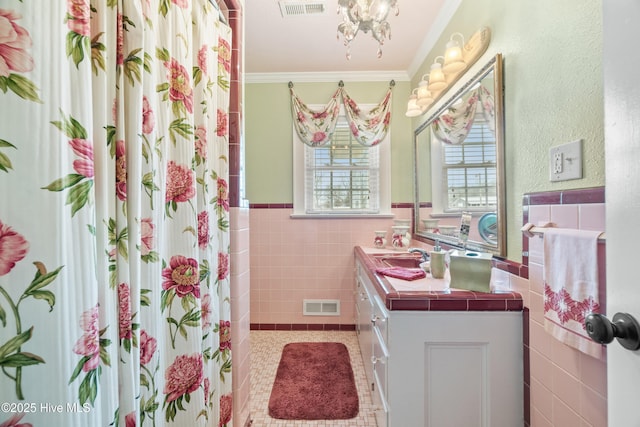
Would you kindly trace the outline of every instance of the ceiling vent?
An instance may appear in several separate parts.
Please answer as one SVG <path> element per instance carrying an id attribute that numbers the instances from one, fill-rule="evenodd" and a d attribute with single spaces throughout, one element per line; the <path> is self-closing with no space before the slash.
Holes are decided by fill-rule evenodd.
<path id="1" fill-rule="evenodd" d="M 326 11 L 326 1 L 295 1 L 281 0 L 279 3 L 281 13 L 283 17 L 311 15 L 324 14 Z"/>

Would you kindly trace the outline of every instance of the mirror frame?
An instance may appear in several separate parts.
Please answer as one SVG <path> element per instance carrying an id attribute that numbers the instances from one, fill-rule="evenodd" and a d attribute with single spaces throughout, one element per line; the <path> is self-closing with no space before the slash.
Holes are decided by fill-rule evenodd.
<path id="1" fill-rule="evenodd" d="M 504 87 L 502 54 L 497 53 L 472 77 L 465 82 L 449 99 L 414 130 L 414 217 L 413 238 L 434 245 L 436 239 L 447 246 L 454 248 L 460 248 L 461 246 L 456 236 L 444 236 L 440 234 L 427 233 L 420 229 L 420 208 L 422 203 L 420 199 L 420 194 L 419 156 L 418 137 L 421 132 L 428 131 L 432 122 L 446 110 L 461 96 L 470 88 L 485 77 L 492 70 L 494 74 L 494 88 L 496 144 L 496 194 L 498 198 L 496 209 L 498 233 L 496 246 L 484 242 L 469 240 L 466 247 L 471 250 L 487 252 L 499 257 L 505 257 L 507 252 L 506 243 L 506 217 L 504 149 Z M 465 75 L 459 80 L 464 81 Z M 448 92 L 443 97 L 449 96 Z"/>

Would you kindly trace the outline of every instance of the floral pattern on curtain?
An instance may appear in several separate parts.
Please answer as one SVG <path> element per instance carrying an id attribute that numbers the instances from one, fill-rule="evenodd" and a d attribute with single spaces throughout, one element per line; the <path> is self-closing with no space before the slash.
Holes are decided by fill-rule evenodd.
<path id="1" fill-rule="evenodd" d="M 219 20 L 217 9 L 207 0 L 105 0 L 53 0 L 39 3 L 5 0 L 0 11 L 0 211 L 0 399 L 8 405 L 0 414 L 0 426 L 232 426 L 229 257 L 228 126 L 231 43 L 231 29 Z"/>
<path id="2" fill-rule="evenodd" d="M 355 101 L 343 89 L 342 96 L 351 133 L 360 144 L 370 147 L 377 145 L 384 139 L 389 129 L 391 117 L 391 109 L 392 91 L 390 87 L 383 99 L 377 106 L 368 111 L 364 111 L 360 109 Z"/>
<path id="3" fill-rule="evenodd" d="M 461 99 L 460 105 L 451 106 L 446 111 L 433 121 L 432 126 L 433 132 L 437 139 L 447 144 L 451 144 L 455 145 L 463 143 L 473 125 L 479 102 L 483 114 L 491 131 L 494 132 L 495 120 L 495 111 L 493 98 L 488 90 L 483 85 L 477 88 L 468 92 L 467 96 Z"/>
<path id="4" fill-rule="evenodd" d="M 314 110 L 308 107 L 295 93 L 292 86 L 290 84 L 290 92 L 292 104 L 293 118 L 294 127 L 302 142 L 313 147 L 322 146 L 326 144 L 330 141 L 335 129 L 340 110 L 340 102 L 341 88 L 336 91 L 325 107 L 319 110 Z"/>
<path id="5" fill-rule="evenodd" d="M 311 147 L 323 146 L 330 142 L 335 129 L 340 112 L 340 100 L 344 105 L 345 111 L 351 132 L 354 137 L 360 144 L 370 147 L 377 145 L 384 139 L 389 129 L 391 117 L 391 108 L 392 92 L 390 87 L 382 101 L 369 111 L 363 111 L 351 97 L 347 94 L 345 89 L 341 86 L 322 109 L 314 110 L 310 108 L 294 93 L 293 84 L 289 84 L 291 97 L 294 127 L 302 142 Z"/>

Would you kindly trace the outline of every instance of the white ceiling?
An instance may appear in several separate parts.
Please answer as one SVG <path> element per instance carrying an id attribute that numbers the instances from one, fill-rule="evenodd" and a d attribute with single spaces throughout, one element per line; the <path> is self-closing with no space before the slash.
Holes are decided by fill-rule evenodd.
<path id="1" fill-rule="evenodd" d="M 282 17 L 278 0 L 245 0 L 245 74 L 247 82 L 268 81 L 285 81 L 295 76 L 299 82 L 302 76 L 335 75 L 344 80 L 361 80 L 394 78 L 398 80 L 408 80 L 416 71 L 462 0 L 398 0 L 400 15 L 389 14 L 388 21 L 391 27 L 391 39 L 384 42 L 382 58 L 377 58 L 377 43 L 370 34 L 359 33 L 351 44 L 351 59 L 347 61 L 345 48 L 342 39 L 337 39 L 337 27 L 343 18 L 337 14 L 337 0 L 320 0 L 326 4 L 326 11 L 322 14 L 290 16 Z M 315 3 L 319 0 L 300 0 Z"/>

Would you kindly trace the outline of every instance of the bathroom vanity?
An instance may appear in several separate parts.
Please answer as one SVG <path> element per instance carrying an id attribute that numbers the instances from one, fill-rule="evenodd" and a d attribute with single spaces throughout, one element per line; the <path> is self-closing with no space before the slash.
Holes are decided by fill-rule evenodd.
<path id="1" fill-rule="evenodd" d="M 355 247 L 356 278 L 355 282 L 356 328 L 378 427 L 511 427 L 523 425 L 523 301 L 518 293 L 506 291 L 486 293 L 448 288 L 448 279 L 427 278 L 409 281 L 386 277 L 376 273 L 376 269 L 388 265 L 385 260 L 395 257 L 397 261 L 401 261 L 398 253 L 371 248 Z M 405 261 L 412 262 L 410 253 L 401 253 Z"/>

